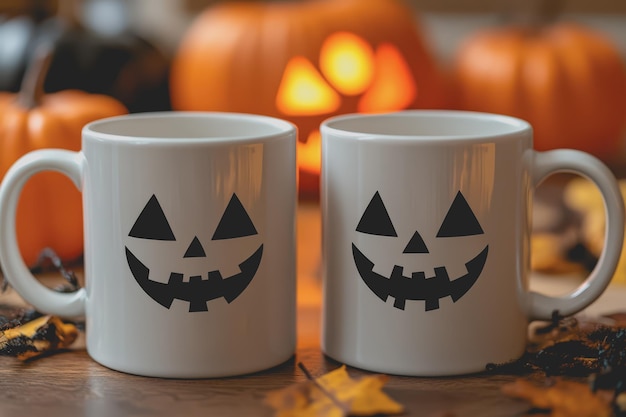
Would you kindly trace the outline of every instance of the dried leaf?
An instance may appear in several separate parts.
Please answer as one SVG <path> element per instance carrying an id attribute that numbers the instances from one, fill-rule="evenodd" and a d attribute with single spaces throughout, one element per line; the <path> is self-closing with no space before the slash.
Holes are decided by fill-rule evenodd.
<path id="1" fill-rule="evenodd" d="M 57 317 L 48 315 L 40 317 L 22 325 L 1 331 L 0 334 L 0 355 L 7 356 L 14 356 L 21 360 L 29 359 L 44 353 L 69 347 L 76 339 L 78 335 L 78 329 L 72 323 L 65 323 Z"/>
<path id="2" fill-rule="evenodd" d="M 531 270 L 555 274 L 564 274 L 584 271 L 583 266 L 578 262 L 573 262 L 566 256 L 571 244 L 569 238 L 557 233 L 534 232 L 531 237 Z"/>
<path id="3" fill-rule="evenodd" d="M 564 203 L 571 209 L 577 212 L 582 216 L 581 233 L 583 242 L 588 249 L 596 256 L 600 256 L 604 246 L 604 237 L 606 224 L 605 220 L 604 206 L 602 196 L 597 187 L 590 181 L 584 178 L 580 178 L 569 181 L 563 192 Z M 615 272 L 613 276 L 613 282 L 622 284 L 626 283 L 626 245 L 624 245 L 621 252 L 621 256 Z M 626 202 L 626 180 L 620 179 L 618 183 L 623 200 Z"/>
<path id="4" fill-rule="evenodd" d="M 266 403 L 276 409 L 276 417 L 321 417 L 368 416 L 380 414 L 398 414 L 404 412 L 404 407 L 385 394 L 382 389 L 389 377 L 383 375 L 372 375 L 353 380 L 348 374 L 345 365 L 314 380 L 291 385 L 283 389 L 269 392 L 266 398 Z"/>
<path id="5" fill-rule="evenodd" d="M 549 411 L 549 416 L 556 417 L 608 417 L 612 416 L 610 400 L 598 393 L 592 392 L 588 385 L 579 382 L 557 379 L 553 385 L 547 386 L 538 386 L 525 379 L 518 379 L 514 382 L 503 386 L 502 390 L 504 394 L 514 398 L 522 399 L 531 403 L 535 408 Z"/>
<path id="6" fill-rule="evenodd" d="M 622 375 L 619 384 L 626 387 L 626 314 L 616 313 L 608 316 L 596 317 L 579 316 L 575 317 L 561 317 L 556 311 L 552 320 L 548 325 L 535 328 L 529 344 L 523 356 L 516 360 L 502 364 L 487 364 L 487 370 L 493 373 L 522 374 L 540 371 L 549 376 L 559 376 L 580 377 L 595 374 L 615 373 Z"/>

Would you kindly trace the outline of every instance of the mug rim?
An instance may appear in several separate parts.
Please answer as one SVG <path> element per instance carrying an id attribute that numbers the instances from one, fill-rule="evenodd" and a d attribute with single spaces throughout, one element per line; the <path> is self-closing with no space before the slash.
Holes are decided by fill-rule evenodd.
<path id="1" fill-rule="evenodd" d="M 440 110 L 418 109 L 379 113 L 352 113 L 331 117 L 323 121 L 320 127 L 322 133 L 344 138 L 361 140 L 382 139 L 389 140 L 410 141 L 481 140 L 490 140 L 495 138 L 515 136 L 525 132 L 532 132 L 532 127 L 529 122 L 519 118 L 500 114 L 460 110 Z M 465 120 L 466 121 L 478 121 L 487 122 L 494 126 L 502 127 L 498 132 L 484 133 L 443 133 L 439 134 L 427 133 L 394 133 L 393 129 L 374 129 L 369 130 L 362 128 L 363 122 L 359 124 L 361 128 L 349 128 L 341 125 L 354 125 L 355 121 L 369 121 L 372 125 L 378 120 L 387 123 L 394 119 L 398 120 L 408 118 L 419 120 L 445 119 L 449 122 Z"/>
<path id="2" fill-rule="evenodd" d="M 292 123 L 283 119 L 258 114 L 234 112 L 202 111 L 160 111 L 154 112 L 131 113 L 98 119 L 84 125 L 81 132 L 83 139 L 87 137 L 114 142 L 131 143 L 170 144 L 180 145 L 185 144 L 246 142 L 263 141 L 288 137 L 297 132 L 297 127 Z M 231 121 L 235 123 L 243 119 L 247 121 L 268 127 L 272 130 L 264 133 L 255 132 L 250 134 L 194 135 L 186 135 L 176 136 L 172 135 L 128 134 L 115 133 L 107 130 L 114 126 L 133 121 L 142 120 L 148 121 L 151 119 L 175 119 L 179 120 L 190 119 L 196 119 L 222 121 Z"/>

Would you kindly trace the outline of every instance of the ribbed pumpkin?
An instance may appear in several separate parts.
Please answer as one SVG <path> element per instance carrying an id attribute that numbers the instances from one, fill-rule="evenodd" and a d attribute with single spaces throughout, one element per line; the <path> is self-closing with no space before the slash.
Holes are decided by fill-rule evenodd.
<path id="1" fill-rule="evenodd" d="M 87 123 L 97 119 L 126 113 L 126 108 L 116 100 L 107 96 L 90 94 L 76 90 L 70 90 L 44 95 L 42 87 L 51 55 L 37 58 L 25 77 L 21 90 L 18 94 L 0 93 L 0 179 L 19 157 L 32 150 L 44 148 L 59 148 L 77 151 L 81 149 L 81 129 Z M 27 265 L 34 265 L 42 249 L 51 246 L 63 260 L 74 260 L 83 253 L 83 236 L 81 194 L 70 180 L 58 173 L 47 172 L 35 175 L 25 186 L 18 205 L 16 225 L 20 250 Z"/>
<path id="2" fill-rule="evenodd" d="M 320 163 L 319 123 L 327 117 L 341 113 L 387 111 L 409 108 L 435 108 L 444 105 L 445 95 L 441 76 L 418 30 L 415 13 L 397 0 L 302 0 L 295 1 L 228 2 L 212 6 L 202 12 L 185 35 L 173 60 L 170 86 L 173 108 L 180 110 L 230 111 L 264 114 L 289 120 L 298 126 L 301 145 L 308 142 L 308 146 L 299 146 L 300 187 L 303 188 L 303 174 L 311 173 L 318 176 Z M 317 180 L 307 186 L 317 189 Z"/>
<path id="3" fill-rule="evenodd" d="M 626 69 L 620 55 L 609 40 L 595 31 L 573 23 L 556 23 L 539 27 L 509 26 L 485 30 L 473 35 L 460 47 L 455 63 L 455 74 L 459 96 L 458 108 L 506 114 L 524 118 L 532 124 L 535 134 L 535 147 L 540 150 L 559 148 L 574 148 L 589 152 L 606 160 L 613 160 L 626 124 Z"/>

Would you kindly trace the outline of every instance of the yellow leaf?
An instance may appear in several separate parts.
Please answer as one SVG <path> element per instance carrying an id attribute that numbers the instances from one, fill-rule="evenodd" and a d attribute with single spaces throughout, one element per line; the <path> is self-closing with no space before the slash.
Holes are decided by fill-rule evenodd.
<path id="1" fill-rule="evenodd" d="M 353 380 L 348 374 L 345 365 L 312 381 L 307 381 L 289 386 L 283 389 L 269 392 L 266 398 L 266 403 L 276 409 L 276 417 L 321 417 L 368 416 L 379 414 L 398 414 L 404 412 L 404 407 L 385 394 L 382 389 L 389 377 L 383 375 L 372 375 Z"/>
<path id="2" fill-rule="evenodd" d="M 0 355 L 14 356 L 22 360 L 28 359 L 46 352 L 67 348 L 75 341 L 78 335 L 78 329 L 73 324 L 65 323 L 55 316 L 42 316 L 27 323 L 16 327 L 0 331 Z"/>

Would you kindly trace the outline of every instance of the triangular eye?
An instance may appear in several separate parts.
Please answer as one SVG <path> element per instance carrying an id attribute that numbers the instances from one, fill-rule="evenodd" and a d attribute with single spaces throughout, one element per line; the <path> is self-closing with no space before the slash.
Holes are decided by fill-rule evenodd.
<path id="1" fill-rule="evenodd" d="M 363 233 L 375 235 L 397 237 L 397 234 L 384 204 L 378 191 L 374 195 L 364 212 L 356 229 L 356 231 Z"/>
<path id="2" fill-rule="evenodd" d="M 327 114 L 333 112 L 339 108 L 341 100 L 340 96 L 326 81 L 311 62 L 307 58 L 299 56 L 295 56 L 288 62 L 278 89 L 276 99 L 276 106 L 281 113 L 292 116 L 306 116 Z"/>
<path id="3" fill-rule="evenodd" d="M 437 237 L 457 237 L 483 234 L 484 232 L 470 207 L 460 191 L 459 191 L 456 196 L 438 232 Z"/>
<path id="4" fill-rule="evenodd" d="M 416 230 L 411 239 L 404 249 L 403 253 L 430 253 L 427 247 L 420 234 Z"/>
<path id="5" fill-rule="evenodd" d="M 212 240 L 218 240 L 235 238 L 253 235 L 257 234 L 257 231 L 249 216 L 237 196 L 233 194 L 228 204 L 212 238 Z"/>
<path id="6" fill-rule="evenodd" d="M 375 55 L 375 64 L 376 68 L 375 75 L 371 86 L 358 102 L 358 112 L 376 112 L 398 110 L 404 109 L 410 106 L 418 94 L 418 89 L 413 77 L 411 69 L 398 48 L 390 43 L 383 43 L 378 48 Z"/>
<path id="7" fill-rule="evenodd" d="M 155 195 L 152 196 L 136 220 L 128 236 L 139 238 L 155 240 L 172 241 L 176 240 L 165 215 Z"/>

